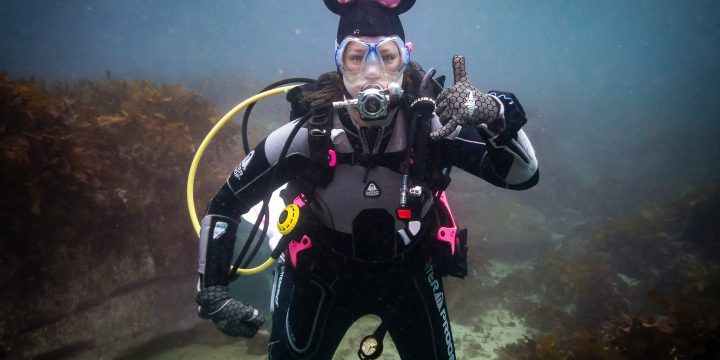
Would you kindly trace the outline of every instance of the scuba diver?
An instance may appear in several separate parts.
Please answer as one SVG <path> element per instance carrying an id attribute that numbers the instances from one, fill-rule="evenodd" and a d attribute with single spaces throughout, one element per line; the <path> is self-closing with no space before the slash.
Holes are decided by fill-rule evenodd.
<path id="1" fill-rule="evenodd" d="M 497 91 L 482 92 L 468 81 L 463 57 L 453 57 L 454 85 L 443 90 L 444 77 L 434 77 L 435 69 L 425 71 L 409 58 L 413 47 L 407 43 L 399 15 L 410 9 L 416 0 L 324 0 L 327 7 L 339 16 L 335 57 L 337 71 L 322 74 L 314 83 L 294 88 L 286 95 L 292 106 L 291 122 L 273 131 L 242 160 L 212 199 L 201 223 L 198 291 L 196 299 L 201 317 L 210 319 L 229 336 L 253 337 L 265 320 L 259 311 L 229 296 L 228 286 L 240 217 L 273 190 L 288 182 L 281 195 L 287 206 L 278 220 L 278 228 L 288 241 L 277 245 L 283 253 L 275 271 L 271 302 L 272 324 L 269 346 L 269 359 L 331 359 L 347 330 L 358 318 L 371 313 L 382 319 L 378 329 L 363 340 L 358 355 L 362 360 L 378 358 L 384 336 L 388 331 L 402 359 L 455 359 L 455 350 L 441 277 L 448 275 L 466 276 L 466 231 L 457 229 L 445 195 L 450 169 L 454 166 L 500 187 L 517 190 L 529 189 L 538 182 L 538 165 L 532 146 L 521 128 L 526 122 L 524 110 L 513 93 Z"/>

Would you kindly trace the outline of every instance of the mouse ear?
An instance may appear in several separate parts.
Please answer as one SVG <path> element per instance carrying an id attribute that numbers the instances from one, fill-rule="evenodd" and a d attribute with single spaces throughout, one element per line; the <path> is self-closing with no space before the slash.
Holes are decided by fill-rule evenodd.
<path id="1" fill-rule="evenodd" d="M 334 0 L 324 0 L 325 5 L 329 10 L 338 15 L 342 16 L 350 12 L 351 6 L 352 1 Z"/>
<path id="2" fill-rule="evenodd" d="M 399 5 L 394 8 L 392 8 L 395 12 L 398 16 L 399 15 L 411 9 L 415 3 L 417 1 L 415 0 L 402 0 L 399 4 Z"/>

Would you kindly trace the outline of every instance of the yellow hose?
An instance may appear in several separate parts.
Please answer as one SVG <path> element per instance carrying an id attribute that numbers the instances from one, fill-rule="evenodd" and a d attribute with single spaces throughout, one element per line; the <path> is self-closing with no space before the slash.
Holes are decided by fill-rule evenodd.
<path id="1" fill-rule="evenodd" d="M 187 187 L 187 200 L 190 217 L 195 230 L 198 236 L 200 232 L 200 224 L 196 212 L 194 201 L 194 182 L 197 169 L 199 163 L 205 150 L 218 131 L 239 111 L 253 103 L 266 97 L 286 92 L 298 85 L 288 85 L 266 91 L 249 98 L 236 106 L 223 116 L 218 122 L 210 131 L 200 145 L 193 159 L 188 176 Z M 237 273 L 243 275 L 249 275 L 258 273 L 264 270 L 272 264 L 274 260 L 270 257 L 263 264 L 255 268 L 245 269 L 237 269 Z"/>

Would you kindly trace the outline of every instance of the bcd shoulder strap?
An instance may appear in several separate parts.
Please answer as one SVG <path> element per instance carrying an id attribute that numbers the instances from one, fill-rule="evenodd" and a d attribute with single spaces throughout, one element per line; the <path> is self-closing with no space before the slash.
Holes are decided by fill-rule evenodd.
<path id="1" fill-rule="evenodd" d="M 331 136 L 331 132 L 333 127 L 333 110 L 326 107 L 323 111 L 313 114 L 306 124 L 308 131 L 308 142 L 310 154 L 310 160 L 312 169 L 315 173 L 309 177 L 315 186 L 325 187 L 332 181 L 334 173 L 334 167 L 337 161 Z"/>
<path id="2" fill-rule="evenodd" d="M 310 162 L 309 166 L 301 170 L 302 174 L 298 178 L 302 191 L 311 196 L 314 187 L 324 187 L 333 180 L 334 152 L 334 147 L 330 136 L 333 125 L 333 112 L 330 108 L 312 115 L 304 126 L 308 131 L 308 143 L 310 154 Z M 286 99 L 291 104 L 290 121 L 297 119 L 308 113 L 317 103 L 312 103 L 310 94 L 333 87 L 338 76 L 331 72 L 320 74 L 316 81 L 298 86 L 287 92 Z"/>
<path id="3" fill-rule="evenodd" d="M 334 72 L 328 72 L 320 75 L 314 82 L 308 83 L 295 87 L 288 91 L 285 99 L 291 104 L 290 121 L 301 117 L 311 110 L 311 101 L 308 100 L 308 95 L 315 92 L 328 89 L 334 86 L 337 79 L 337 74 Z"/>

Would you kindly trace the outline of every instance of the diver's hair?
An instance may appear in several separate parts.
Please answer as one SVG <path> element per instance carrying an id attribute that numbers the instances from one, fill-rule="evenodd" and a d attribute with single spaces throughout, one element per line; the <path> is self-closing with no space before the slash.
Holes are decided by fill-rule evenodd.
<path id="1" fill-rule="evenodd" d="M 402 87 L 406 92 L 411 94 L 415 94 L 425 72 L 419 64 L 411 60 L 404 72 Z"/>
<path id="2" fill-rule="evenodd" d="M 316 83 L 315 82 L 316 90 L 302 93 L 298 95 L 298 100 L 302 103 L 309 105 L 313 103 L 333 101 L 337 101 L 342 100 L 345 89 L 340 72 L 338 71 L 321 74 Z M 418 70 L 422 71 L 420 65 L 412 61 L 407 67 L 404 72 L 402 88 L 407 92 L 414 93 L 419 84 L 416 79 Z"/>
<path id="3" fill-rule="evenodd" d="M 329 72 L 321 75 L 314 84 L 316 87 L 314 91 L 304 92 L 298 95 L 298 100 L 302 103 L 309 105 L 313 103 L 335 101 L 342 99 L 344 87 L 342 80 L 338 72 Z"/>

